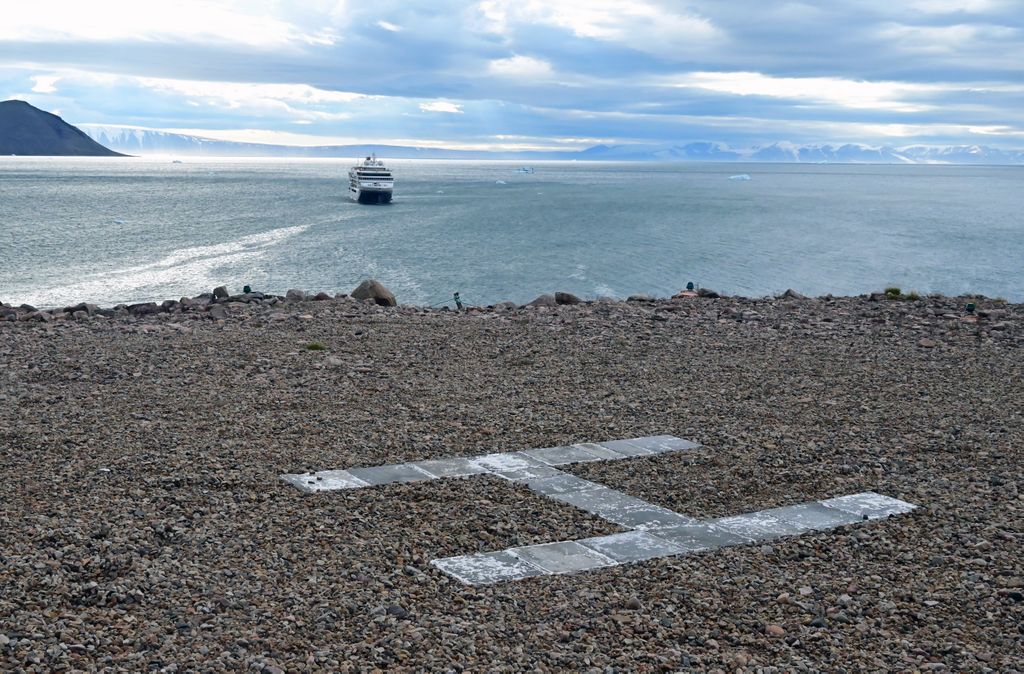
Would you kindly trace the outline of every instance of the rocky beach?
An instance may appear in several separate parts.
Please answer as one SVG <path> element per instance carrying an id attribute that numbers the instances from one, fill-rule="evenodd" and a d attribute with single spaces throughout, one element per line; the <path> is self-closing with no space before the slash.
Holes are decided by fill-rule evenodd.
<path id="1" fill-rule="evenodd" d="M 385 289 L 368 283 L 350 294 L 230 292 L 223 287 L 197 297 L 106 308 L 85 303 L 59 308 L 0 305 L 0 670 L 7 671 L 786 671 L 1024 671 L 1024 467 L 1024 306 L 982 297 L 906 296 L 896 292 L 850 297 L 735 298 L 704 296 L 587 301 L 556 293 L 522 307 L 511 303 L 458 310 L 398 305 Z M 719 517 L 872 490 L 919 506 L 906 515 L 770 541 L 589 571 L 482 586 L 466 586 L 429 564 L 436 558 L 619 532 L 614 524 L 491 475 L 305 494 L 280 481 L 281 474 L 513 451 L 663 434 L 694 440 L 703 446 L 683 452 L 569 466 L 563 470 L 693 517 Z"/>

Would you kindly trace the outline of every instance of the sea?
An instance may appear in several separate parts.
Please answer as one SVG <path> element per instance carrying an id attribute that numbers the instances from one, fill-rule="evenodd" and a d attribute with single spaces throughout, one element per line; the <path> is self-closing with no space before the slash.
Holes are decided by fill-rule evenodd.
<path id="1" fill-rule="evenodd" d="M 1024 167 L 997 166 L 548 162 L 530 164 L 492 161 L 388 161 L 397 179 L 392 205 L 360 205 L 347 199 L 347 170 L 354 160 L 162 158 L 38 158 L 0 157 L 0 301 L 46 308 L 88 301 L 102 306 L 194 296 L 220 286 L 283 294 L 288 288 L 349 293 L 365 278 L 379 279 L 404 304 L 439 306 L 451 303 L 455 292 L 469 305 L 528 301 L 543 293 L 566 290 L 583 298 L 673 295 L 690 283 L 729 294 L 763 298 L 792 288 L 806 295 L 856 295 L 896 286 L 905 292 L 984 295 L 1024 302 Z"/>

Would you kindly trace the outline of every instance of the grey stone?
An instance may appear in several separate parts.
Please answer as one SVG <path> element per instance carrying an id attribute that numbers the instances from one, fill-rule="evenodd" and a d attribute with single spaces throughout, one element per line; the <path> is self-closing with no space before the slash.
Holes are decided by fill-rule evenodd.
<path id="1" fill-rule="evenodd" d="M 655 558 L 679 554 L 686 552 L 684 548 L 668 540 L 658 537 L 649 531 L 638 530 L 578 540 L 580 544 L 596 551 L 620 563 L 644 561 Z"/>
<path id="2" fill-rule="evenodd" d="M 555 466 L 576 463 L 602 460 L 603 458 L 579 445 L 574 445 L 576 446 L 543 448 L 523 451 L 523 453 L 540 461 L 546 464 Z"/>
<path id="3" fill-rule="evenodd" d="M 307 294 L 304 290 L 296 289 L 289 289 L 286 293 L 286 300 L 293 302 L 299 302 L 303 301 L 307 299 Z"/>
<path id="4" fill-rule="evenodd" d="M 806 296 L 792 289 L 787 289 L 781 296 L 781 298 L 786 299 L 798 299 L 803 300 L 808 298 Z"/>
<path id="5" fill-rule="evenodd" d="M 223 319 L 227 318 L 228 314 L 227 309 L 222 305 L 218 304 L 210 307 L 208 314 L 211 318 L 216 319 Z"/>
<path id="6" fill-rule="evenodd" d="M 509 551 L 541 569 L 551 573 L 569 573 L 616 565 L 616 561 L 575 541 L 564 541 L 559 542 L 512 548 Z"/>
<path id="7" fill-rule="evenodd" d="M 409 464 L 439 478 L 468 476 L 488 472 L 484 468 L 473 463 L 470 459 L 462 457 L 457 458 L 415 461 Z"/>
<path id="8" fill-rule="evenodd" d="M 436 479 L 434 475 L 429 474 L 412 464 L 393 464 L 372 467 L 356 468 L 347 469 L 348 473 L 372 486 L 401 482 L 410 482 Z"/>
<path id="9" fill-rule="evenodd" d="M 472 585 L 482 585 L 522 579 L 542 575 L 546 572 L 541 568 L 508 551 L 493 552 L 436 559 L 429 562 L 438 569 L 464 583 Z"/>
<path id="10" fill-rule="evenodd" d="M 544 294 L 539 296 L 525 306 L 534 307 L 552 307 L 557 306 L 557 302 L 553 294 Z"/>
<path id="11" fill-rule="evenodd" d="M 395 296 L 382 284 L 372 278 L 364 281 L 350 294 L 354 299 L 361 300 L 371 300 L 376 304 L 380 306 L 388 306 L 393 307 L 398 305 Z"/>
<path id="12" fill-rule="evenodd" d="M 134 316 L 142 316 L 160 313 L 160 310 L 157 304 L 153 302 L 147 302 L 145 303 L 139 303 L 128 305 L 127 309 L 130 314 Z"/>
<path id="13" fill-rule="evenodd" d="M 226 287 L 227 286 L 219 286 L 214 289 L 212 294 L 214 298 L 219 299 L 226 298 L 230 295 Z"/>
<path id="14" fill-rule="evenodd" d="M 328 301 L 334 299 L 331 295 L 325 292 L 318 292 L 313 298 L 314 301 Z"/>
<path id="15" fill-rule="evenodd" d="M 509 301 L 505 301 L 494 305 L 493 310 L 496 312 L 506 312 L 514 310 L 519 307 L 513 302 Z"/>
<path id="16" fill-rule="evenodd" d="M 558 305 L 574 305 L 579 304 L 583 301 L 573 294 L 566 292 L 555 292 L 554 299 Z"/>

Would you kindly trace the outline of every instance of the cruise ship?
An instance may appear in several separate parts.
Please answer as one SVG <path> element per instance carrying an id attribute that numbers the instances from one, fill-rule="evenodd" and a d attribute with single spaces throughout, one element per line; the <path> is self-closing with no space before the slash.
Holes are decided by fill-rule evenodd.
<path id="1" fill-rule="evenodd" d="M 391 202 L 394 180 L 391 171 L 385 167 L 384 163 L 374 155 L 366 158 L 361 163 L 354 166 L 349 170 L 350 186 L 349 195 L 355 201 L 365 204 L 386 204 Z"/>

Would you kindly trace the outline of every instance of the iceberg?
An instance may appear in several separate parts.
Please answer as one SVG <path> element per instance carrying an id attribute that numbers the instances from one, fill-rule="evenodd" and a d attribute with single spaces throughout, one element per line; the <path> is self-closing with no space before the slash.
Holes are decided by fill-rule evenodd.
<path id="1" fill-rule="evenodd" d="M 740 174 L 736 175 L 733 175 L 729 177 L 730 180 L 735 181 L 750 181 L 752 177 L 748 174 Z"/>

